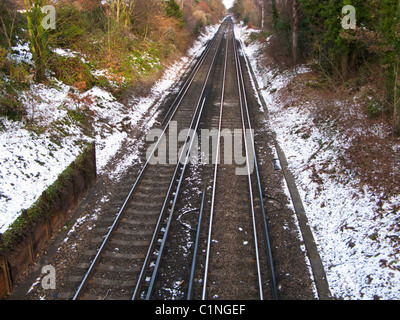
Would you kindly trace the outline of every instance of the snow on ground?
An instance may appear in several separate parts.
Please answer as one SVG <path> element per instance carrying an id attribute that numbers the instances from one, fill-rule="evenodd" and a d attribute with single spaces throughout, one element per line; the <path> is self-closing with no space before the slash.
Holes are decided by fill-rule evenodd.
<path id="1" fill-rule="evenodd" d="M 65 169 L 82 151 L 87 142 L 96 141 L 97 150 L 97 164 L 99 173 L 105 173 L 105 167 L 109 160 L 114 156 L 129 135 L 119 125 L 127 119 L 126 125 L 140 127 L 141 130 L 148 130 L 152 125 L 162 99 L 170 93 L 173 85 L 179 80 L 195 58 L 201 54 L 205 44 L 217 32 L 218 26 L 210 26 L 195 42 L 184 57 L 177 61 L 165 71 L 163 76 L 152 88 L 150 96 L 142 99 L 132 98 L 129 106 L 122 105 L 108 92 L 97 87 L 78 95 L 77 99 L 71 99 L 70 93 L 71 87 L 52 79 L 54 85 L 32 84 L 29 91 L 21 93 L 21 100 L 27 111 L 27 121 L 15 122 L 0 118 L 0 191 L 0 233 L 4 233 L 12 222 L 18 217 L 22 210 L 30 207 L 47 187 L 52 184 Z M 78 110 L 83 107 L 88 109 L 93 115 L 94 136 L 86 136 L 80 127 L 69 115 L 68 110 Z M 139 158 L 135 152 L 129 152 L 114 172 L 107 172 L 113 179 Z M 30 63 L 32 58 L 27 44 L 21 44 L 14 48 L 14 59 Z M 76 57 L 79 53 L 56 49 L 57 54 Z M 100 73 L 105 74 L 103 69 Z"/>
<path id="2" fill-rule="evenodd" d="M 329 160 L 334 164 L 338 156 L 333 150 L 346 144 L 338 134 L 333 140 L 331 147 L 315 152 L 320 149 L 321 142 L 331 142 L 332 137 L 327 137 L 321 128 L 316 128 L 311 114 L 304 108 L 297 107 L 285 108 L 279 101 L 279 89 L 284 88 L 293 78 L 295 74 L 288 72 L 280 73 L 268 66 L 264 67 L 258 60 L 261 46 L 258 42 L 253 42 L 244 48 L 256 75 L 260 89 L 266 83 L 270 84 L 261 93 L 268 107 L 270 119 L 269 126 L 276 134 L 279 145 L 284 151 L 289 163 L 289 168 L 294 175 L 325 268 L 332 295 L 337 298 L 353 300 L 370 300 L 378 297 L 387 300 L 400 298 L 400 272 L 398 243 L 394 242 L 400 235 L 398 224 L 399 211 L 394 212 L 393 205 L 400 203 L 400 196 L 391 198 L 384 204 L 382 215 L 378 215 L 377 197 L 366 190 L 361 194 L 356 182 L 345 184 L 333 179 L 327 174 L 320 174 L 322 185 L 313 181 L 310 161 L 315 164 Z M 248 35 L 253 31 L 241 26 L 236 29 L 237 36 L 244 41 L 248 39 Z M 293 128 L 303 128 L 309 133 L 306 139 Z M 308 68 L 301 67 L 297 72 L 306 73 Z"/>

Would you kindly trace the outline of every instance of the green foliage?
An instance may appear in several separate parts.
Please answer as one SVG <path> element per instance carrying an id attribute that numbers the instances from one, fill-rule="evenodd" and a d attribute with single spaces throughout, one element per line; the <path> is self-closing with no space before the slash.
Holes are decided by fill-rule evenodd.
<path id="1" fill-rule="evenodd" d="M 95 80 L 91 72 L 91 68 L 88 64 L 83 62 L 79 57 L 73 57 L 57 56 L 53 58 L 51 66 L 56 75 L 57 79 L 69 85 L 73 86 L 78 87 L 83 90 L 88 90 L 92 88 L 95 84 Z"/>
<path id="2" fill-rule="evenodd" d="M 168 17 L 175 17 L 178 21 L 183 22 L 183 13 L 180 8 L 180 7 L 175 0 L 168 0 L 166 3 L 166 13 Z"/>
<path id="3" fill-rule="evenodd" d="M 269 36 L 270 36 L 270 33 L 265 31 L 262 31 L 258 32 L 252 32 L 249 36 L 250 43 L 251 42 L 260 41 L 260 40 L 262 41 Z"/>
<path id="4" fill-rule="evenodd" d="M 0 1 L 0 18 L 1 16 L 0 23 L 0 47 L 7 48 L 9 44 L 6 37 L 11 36 L 11 44 L 15 45 L 18 39 L 17 37 L 22 37 L 26 28 L 26 20 L 24 16 L 21 12 L 15 12 L 16 9 L 13 4 L 6 0 Z M 7 36 L 3 33 L 7 31 Z M 10 31 L 13 30 L 13 32 Z"/>
<path id="5" fill-rule="evenodd" d="M 13 121 L 17 121 L 21 120 L 24 115 L 26 115 L 26 110 L 23 108 L 18 100 L 18 96 L 14 93 L 9 93 L 4 94 L 0 98 L 0 115 L 7 117 L 8 119 Z"/>
<path id="6" fill-rule="evenodd" d="M 4 70 L 3 71 L 7 68 L 5 68 L 8 61 L 7 57 L 8 53 L 8 51 L 0 46 L 0 70 Z"/>
<path id="7" fill-rule="evenodd" d="M 69 109 L 67 110 L 67 114 L 69 118 L 69 119 L 76 123 L 85 123 L 87 119 L 87 117 L 85 113 L 83 111 L 74 109 Z"/>
<path id="8" fill-rule="evenodd" d="M 200 19 L 198 20 L 197 20 L 196 24 L 195 24 L 193 32 L 196 36 L 200 35 L 202 30 L 203 30 L 204 26 L 205 26 L 203 21 L 204 20 Z"/>
<path id="9" fill-rule="evenodd" d="M 38 82 L 43 82 L 46 78 L 45 73 L 48 60 L 50 56 L 49 41 L 49 30 L 44 29 L 42 24 L 45 14 L 41 10 L 45 4 L 45 0 L 32 0 L 30 10 L 25 13 L 27 20 L 28 35 L 29 39 L 29 44 L 35 66 L 35 77 Z"/>
<path id="10" fill-rule="evenodd" d="M 0 87 L 2 93 L 0 96 L 0 115 L 6 117 L 10 120 L 14 121 L 18 121 L 22 119 L 26 115 L 26 111 L 20 102 L 18 98 L 19 94 L 17 89 L 19 88 L 19 84 L 12 80 L 11 81 L 3 84 L 3 88 Z"/>
<path id="11" fill-rule="evenodd" d="M 378 74 L 369 73 L 370 80 L 375 80 L 379 77 L 377 90 L 381 91 L 382 97 L 391 107 L 394 119 L 393 124 L 400 130 L 400 46 L 400 5 L 398 0 L 386 0 L 382 1 L 368 0 L 326 0 L 322 1 L 302 0 L 302 7 L 307 16 L 311 28 L 309 34 L 318 56 L 319 65 L 323 69 L 324 73 L 344 81 L 348 80 L 348 72 L 352 72 L 356 76 L 365 78 L 365 65 L 370 69 L 371 64 L 378 70 Z M 344 30 L 341 24 L 343 16 L 341 12 L 344 5 L 352 5 L 356 8 L 357 30 Z M 376 103 L 370 103 L 366 111 L 372 117 L 376 117 L 382 112 Z"/>
<path id="12" fill-rule="evenodd" d="M 56 31 L 52 33 L 51 38 L 51 45 L 54 47 L 74 47 L 77 42 L 81 39 L 85 32 L 87 28 L 88 21 L 86 12 L 82 14 L 73 4 L 65 4 L 58 9 L 57 14 L 57 26 Z"/>
<path id="13" fill-rule="evenodd" d="M 339 66 L 342 56 L 348 54 L 348 44 L 346 40 L 340 37 L 342 31 L 341 20 L 341 10 L 344 5 L 342 0 L 336 0 L 330 1 L 326 0 L 317 2 L 308 0 L 303 0 L 303 9 L 310 18 L 310 23 L 312 27 L 315 48 L 318 52 L 320 63 L 324 69 L 331 73 L 335 72 L 334 66 Z"/>
<path id="14" fill-rule="evenodd" d="M 344 68 L 348 67 L 357 70 L 364 62 L 353 58 L 352 65 L 343 64 L 352 57 L 358 57 L 368 52 L 368 47 L 366 42 L 357 38 L 357 34 L 351 30 L 344 30 L 341 23 L 343 18 L 342 9 L 345 5 L 351 5 L 355 7 L 356 11 L 357 26 L 367 30 L 381 34 L 388 40 L 393 38 L 394 23 L 398 5 L 396 0 L 381 1 L 377 2 L 373 0 L 325 0 L 316 2 L 309 0 L 301 0 L 303 9 L 306 15 L 307 23 L 302 26 L 303 31 L 307 25 L 311 27 L 308 31 L 308 36 L 313 38 L 314 47 L 318 52 L 321 65 L 330 73 L 338 75 L 345 74 Z"/>
<path id="15" fill-rule="evenodd" d="M 141 77 L 150 75 L 152 73 L 161 69 L 162 68 L 161 59 L 166 49 L 164 45 L 152 41 L 132 42 L 134 43 L 128 42 L 124 45 L 119 44 L 117 48 L 118 52 L 121 52 L 120 57 L 115 57 L 119 62 L 111 67 L 112 72 L 121 76 L 125 79 L 125 82 L 134 82 Z M 129 51 L 125 49 L 129 47 Z"/>
<path id="16" fill-rule="evenodd" d="M 377 101 L 373 100 L 371 100 L 368 104 L 367 108 L 367 112 L 370 117 L 373 118 L 377 118 L 381 112 L 381 108 L 379 103 Z"/>

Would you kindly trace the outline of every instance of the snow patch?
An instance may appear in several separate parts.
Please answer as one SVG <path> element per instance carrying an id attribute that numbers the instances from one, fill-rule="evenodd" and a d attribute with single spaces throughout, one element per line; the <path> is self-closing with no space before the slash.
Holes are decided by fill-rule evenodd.
<path id="1" fill-rule="evenodd" d="M 146 133 L 154 123 L 161 102 L 172 90 L 172 86 L 181 78 L 194 59 L 200 55 L 206 42 L 212 38 L 218 27 L 210 25 L 188 51 L 186 55 L 176 62 L 166 70 L 162 78 L 153 87 L 149 97 L 139 99 L 132 96 L 130 105 L 126 106 L 118 102 L 109 92 L 97 87 L 78 95 L 73 88 L 54 79 L 52 87 L 42 84 L 31 84 L 30 90 L 21 93 L 21 101 L 27 112 L 26 122 L 13 122 L 0 117 L 0 233 L 4 233 L 20 214 L 22 210 L 30 207 L 47 187 L 51 185 L 65 169 L 82 151 L 87 142 L 96 142 L 97 162 L 99 174 L 109 174 L 111 178 L 118 179 L 125 170 L 139 159 L 138 150 L 140 143 L 136 143 L 113 172 L 106 171 L 106 165 L 116 154 L 124 142 L 129 138 L 121 123 L 138 128 Z M 95 133 L 93 137 L 87 136 L 68 114 L 70 110 L 78 111 L 84 109 L 93 115 L 93 128 Z M 32 63 L 32 57 L 28 45 L 20 43 L 12 49 L 14 61 Z M 81 54 L 69 50 L 55 49 L 56 53 L 63 56 L 73 57 Z M 105 75 L 104 69 L 93 73 Z M 70 95 L 72 91 L 78 98 L 73 100 Z M 84 103 L 85 99 L 91 103 Z"/>

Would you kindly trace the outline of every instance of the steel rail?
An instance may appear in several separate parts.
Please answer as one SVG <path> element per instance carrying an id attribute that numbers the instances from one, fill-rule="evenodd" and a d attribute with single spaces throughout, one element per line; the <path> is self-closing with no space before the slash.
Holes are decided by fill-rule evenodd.
<path id="1" fill-rule="evenodd" d="M 226 46 L 224 70 L 222 92 L 220 108 L 220 114 L 218 134 L 216 154 L 214 170 L 213 186 L 213 190 L 211 202 L 210 220 L 209 224 L 208 239 L 207 244 L 206 263 L 205 267 L 203 285 L 202 300 L 206 300 L 206 295 L 208 274 L 210 254 L 211 244 L 212 227 L 215 204 L 216 185 L 218 169 L 218 165 L 220 161 L 220 150 L 221 138 L 222 120 L 224 101 L 225 87 L 227 64 L 228 51 L 229 45 L 229 41 L 227 40 Z"/>
<path id="2" fill-rule="evenodd" d="M 195 73 L 191 73 L 192 78 L 187 87 L 184 86 L 178 94 L 178 96 L 185 87 L 185 90 L 181 97 L 179 103 L 172 113 L 163 131 L 158 140 L 154 146 L 151 153 L 146 162 L 142 168 L 136 180 L 117 215 L 114 221 L 101 245 L 97 252 L 96 256 L 91 263 L 88 270 L 85 275 L 73 297 L 72 300 L 77 300 L 86 286 L 88 280 L 92 274 L 96 265 L 97 265 L 99 259 L 103 252 L 103 251 L 116 227 L 126 207 L 143 176 L 150 162 L 150 160 L 154 155 L 166 132 L 173 118 L 177 111 L 179 106 L 182 101 L 199 70 L 205 59 L 205 57 L 208 53 L 212 45 L 212 43 L 208 48 L 208 52 L 206 48 L 205 50 L 207 52 L 199 62 L 198 67 Z M 220 28 L 216 33 L 212 41 L 213 44 L 215 40 L 220 30 Z"/>
<path id="3" fill-rule="evenodd" d="M 165 229 L 164 234 L 162 241 L 161 246 L 157 255 L 157 260 L 155 264 L 154 268 L 150 282 L 148 291 L 146 296 L 146 300 L 150 299 L 156 278 L 158 270 L 163 253 L 164 248 L 166 243 L 173 215 L 177 201 L 180 189 L 183 179 L 185 171 L 191 155 L 190 154 L 193 144 L 194 139 L 191 139 L 190 146 L 188 149 L 185 159 L 185 163 L 180 174 L 179 182 L 177 187 L 171 209 L 169 215 L 167 225 Z M 206 98 L 204 98 L 201 107 L 194 131 L 196 133 L 198 126 L 205 104 Z M 182 149 L 182 154 L 184 151 Z M 190 131 L 188 134 L 190 135 Z"/>
<path id="4" fill-rule="evenodd" d="M 270 269 L 271 278 L 272 284 L 272 288 L 273 298 L 278 301 L 278 296 L 277 283 L 276 279 L 273 259 L 271 246 L 269 233 L 268 228 L 264 203 L 260 175 L 258 165 L 257 156 L 255 148 L 255 144 L 253 135 L 251 135 L 251 142 L 252 150 L 254 161 L 254 168 L 256 175 L 257 179 L 258 191 L 260 199 L 261 209 L 263 218 L 264 228 L 266 239 L 267 252 Z M 240 60 L 236 43 L 236 39 L 234 30 L 233 29 L 234 39 L 235 53 L 237 64 L 238 82 L 240 78 L 239 91 L 240 89 L 243 94 L 243 100 L 241 99 L 242 110 L 242 114 L 244 108 L 246 112 L 247 120 L 250 132 L 252 132 L 252 129 L 248 105 L 242 70 L 242 66 Z"/>
<path id="5" fill-rule="evenodd" d="M 205 182 L 199 213 L 199 217 L 198 221 L 196 237 L 194 249 L 193 256 L 191 271 L 188 290 L 187 296 L 187 300 L 191 300 L 195 271 L 196 265 L 196 261 L 197 255 L 200 239 L 201 224 L 202 222 L 206 196 L 207 186 Z"/>
<path id="6" fill-rule="evenodd" d="M 178 107 L 189 89 L 191 85 L 194 80 L 195 76 L 200 68 L 207 55 L 211 48 L 215 40 L 215 36 L 213 38 L 207 45 L 205 49 L 196 63 L 194 67 L 184 84 L 182 88 L 173 102 L 170 108 L 164 117 L 164 118 L 162 122 L 163 124 L 176 104 Z M 216 32 L 216 36 L 218 34 L 219 30 Z"/>
<path id="7" fill-rule="evenodd" d="M 245 149 L 246 157 L 246 163 L 248 180 L 252 219 L 254 240 L 254 244 L 256 259 L 258 280 L 260 300 L 264 300 L 262 281 L 259 250 L 258 245 L 258 240 L 256 223 L 255 212 L 253 189 L 252 184 L 252 179 L 251 177 L 252 173 L 250 169 L 250 159 L 247 133 L 244 116 L 243 107 L 242 93 L 244 93 L 245 88 L 241 86 L 241 81 L 240 75 L 238 69 L 239 68 L 238 61 L 237 49 L 235 39 L 234 31 L 232 29 L 233 35 L 234 51 L 236 72 L 237 74 L 237 82 L 239 94 L 240 109 L 241 113 L 242 127 L 243 132 Z M 253 133 L 249 127 L 250 136 L 252 140 Z"/>
<path id="8" fill-rule="evenodd" d="M 171 195 L 173 186 L 175 182 L 177 173 L 181 163 L 179 160 L 175 171 L 174 176 L 171 181 L 168 192 L 163 205 L 150 245 L 138 279 L 136 288 L 132 296 L 132 300 L 139 298 L 140 291 L 149 262 L 156 240 L 163 219 L 163 215 L 169 202 L 169 199 Z M 170 217 L 168 221 L 167 227 L 164 233 L 163 241 L 161 245 L 160 252 L 158 253 L 157 262 L 155 266 L 155 270 L 153 272 L 150 284 L 149 289 L 146 295 L 146 299 L 150 299 L 151 292 L 154 285 L 155 279 L 158 271 L 158 267 L 161 260 L 162 253 L 168 233 L 172 215 L 174 210 L 183 176 L 187 163 L 187 161 L 190 156 L 191 146 L 186 155 L 185 165 L 182 171 L 178 186 L 170 213 Z M 198 126 L 205 103 L 205 99 L 204 95 L 210 75 L 214 65 L 221 42 L 223 37 L 221 37 L 209 68 L 201 93 L 190 127 L 193 128 L 193 124 L 200 107 L 200 111 L 196 123 L 196 131 Z M 179 159 L 181 161 L 184 149 L 183 149 Z M 186 142 L 189 137 L 190 132 L 189 130 Z M 193 138 L 190 143 L 193 144 Z"/>

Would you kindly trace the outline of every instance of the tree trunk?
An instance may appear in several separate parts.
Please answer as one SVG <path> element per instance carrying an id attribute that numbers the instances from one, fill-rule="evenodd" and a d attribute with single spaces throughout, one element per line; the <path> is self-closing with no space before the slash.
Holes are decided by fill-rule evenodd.
<path id="1" fill-rule="evenodd" d="M 341 67 L 342 75 L 343 80 L 345 81 L 347 80 L 348 68 L 348 54 L 346 53 L 342 55 Z"/>
<path id="2" fill-rule="evenodd" d="M 274 30 L 277 31 L 277 26 L 279 19 L 279 14 L 276 2 L 276 0 L 271 0 L 272 9 L 273 15 L 273 22 Z"/>
<path id="3" fill-rule="evenodd" d="M 293 64 L 296 65 L 298 60 L 298 42 L 299 24 L 298 9 L 299 5 L 298 0 L 292 0 L 292 52 Z"/>
<path id="4" fill-rule="evenodd" d="M 264 30 L 265 22 L 265 0 L 261 0 L 262 2 L 261 17 L 261 29 Z"/>
<path id="5" fill-rule="evenodd" d="M 47 62 L 48 48 L 47 31 L 42 26 L 42 19 L 43 15 L 41 10 L 48 1 L 34 0 L 22 0 L 26 10 L 25 15 L 27 19 L 28 37 L 30 45 L 30 48 L 35 66 L 35 80 L 42 83 L 46 78 L 45 70 Z"/>
<path id="6" fill-rule="evenodd" d="M 393 132 L 397 134 L 400 134 L 400 114 L 399 110 L 398 91 L 398 83 L 399 79 L 398 75 L 399 69 L 399 61 L 397 57 L 396 60 L 394 70 L 395 74 L 394 85 L 394 91 L 393 112 Z"/>
<path id="7" fill-rule="evenodd" d="M 395 83 L 394 88 L 394 95 L 393 116 L 393 130 L 395 134 L 400 135 L 400 109 L 398 95 L 398 91 L 400 84 L 398 83 L 399 81 L 399 62 L 400 58 L 397 50 L 395 53 L 395 63 L 394 67 L 395 75 L 394 79 Z M 400 26 L 399 16 L 400 10 L 400 0 L 398 1 L 397 10 L 397 21 L 396 29 L 398 30 Z"/>

